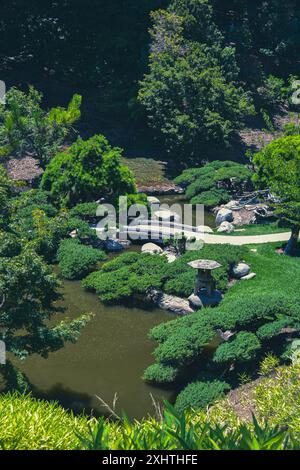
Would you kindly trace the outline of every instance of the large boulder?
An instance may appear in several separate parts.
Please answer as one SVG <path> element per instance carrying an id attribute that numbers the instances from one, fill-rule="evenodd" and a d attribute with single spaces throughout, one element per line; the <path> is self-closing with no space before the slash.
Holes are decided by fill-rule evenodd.
<path id="1" fill-rule="evenodd" d="M 240 279 L 244 277 L 249 275 L 250 271 L 250 266 L 245 263 L 242 262 L 237 264 L 233 267 L 233 275 L 236 279 Z"/>
<path id="2" fill-rule="evenodd" d="M 147 243 L 143 245 L 141 250 L 143 254 L 144 253 L 157 254 L 161 254 L 163 253 L 163 249 L 157 245 L 153 243 Z"/>
<path id="3" fill-rule="evenodd" d="M 224 222 L 226 221 L 228 222 L 232 222 L 234 217 L 233 218 L 233 213 L 230 209 L 223 207 L 218 212 L 216 218 L 216 225 L 219 226 Z"/>
<path id="4" fill-rule="evenodd" d="M 231 223 L 227 221 L 223 221 L 219 227 L 218 226 L 217 232 L 220 233 L 230 233 L 234 232 L 235 228 L 235 226 Z"/>
<path id="5" fill-rule="evenodd" d="M 194 309 L 190 306 L 189 302 L 185 299 L 169 295 L 157 290 L 153 289 L 147 293 L 147 298 L 157 306 L 162 309 L 171 311 L 178 315 L 185 315 L 194 313 Z"/>

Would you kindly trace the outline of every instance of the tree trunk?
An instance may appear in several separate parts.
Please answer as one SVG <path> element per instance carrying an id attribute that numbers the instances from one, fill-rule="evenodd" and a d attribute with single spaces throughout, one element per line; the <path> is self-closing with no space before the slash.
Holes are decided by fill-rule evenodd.
<path id="1" fill-rule="evenodd" d="M 299 236 L 300 228 L 300 227 L 293 227 L 290 239 L 289 240 L 284 252 L 287 255 L 292 255 L 293 253 L 296 249 Z"/>

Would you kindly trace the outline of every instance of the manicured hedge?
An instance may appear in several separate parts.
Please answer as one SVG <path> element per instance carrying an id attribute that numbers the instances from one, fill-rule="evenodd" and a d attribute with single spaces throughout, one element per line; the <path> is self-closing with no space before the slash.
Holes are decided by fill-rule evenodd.
<path id="1" fill-rule="evenodd" d="M 57 255 L 62 276 L 66 279 L 80 279 L 87 275 L 96 265 L 97 263 L 106 259 L 106 255 L 103 251 L 83 245 L 76 239 L 66 239 L 60 243 Z"/>
<path id="2" fill-rule="evenodd" d="M 154 382 L 162 384 L 166 384 L 174 382 L 176 380 L 178 373 L 178 369 L 175 368 L 170 365 L 160 364 L 154 364 L 148 368 L 145 372 L 143 378 L 145 381 L 150 382 Z"/>
<path id="3" fill-rule="evenodd" d="M 224 396 L 225 392 L 229 391 L 231 387 L 225 382 L 219 380 L 209 381 L 206 382 L 198 381 L 191 383 L 178 395 L 175 406 L 176 410 L 182 413 L 184 410 L 191 409 L 197 410 L 202 409 L 211 404 L 216 400 Z"/>
<path id="4" fill-rule="evenodd" d="M 231 161 L 214 161 L 200 168 L 194 168 L 186 170 L 174 180 L 176 183 L 186 187 L 186 198 L 193 204 L 204 204 L 208 209 L 230 201 L 235 191 L 244 188 L 251 188 L 251 182 L 252 172 L 244 165 Z"/>

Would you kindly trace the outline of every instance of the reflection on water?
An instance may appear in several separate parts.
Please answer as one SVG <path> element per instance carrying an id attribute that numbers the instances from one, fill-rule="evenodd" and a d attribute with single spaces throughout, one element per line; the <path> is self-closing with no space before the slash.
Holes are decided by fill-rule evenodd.
<path id="1" fill-rule="evenodd" d="M 160 199 L 161 204 L 167 204 L 171 206 L 177 203 L 181 208 L 183 214 L 183 208 L 184 204 L 188 204 L 188 202 L 184 197 L 184 195 L 166 195 L 164 196 L 158 196 L 159 201 Z M 205 210 L 204 215 L 204 225 L 206 225 L 212 228 L 215 228 L 215 216 L 210 212 Z M 196 225 L 196 206 L 194 206 L 193 211 L 193 225 L 197 226 Z"/>
<path id="2" fill-rule="evenodd" d="M 123 409 L 131 417 L 139 418 L 153 412 L 153 408 L 150 393 L 159 399 L 172 399 L 172 392 L 148 385 L 141 379 L 144 369 L 153 362 L 153 350 L 155 345 L 147 338 L 148 330 L 159 323 L 175 318 L 172 314 L 157 309 L 149 311 L 138 308 L 132 308 L 120 306 L 107 307 L 100 303 L 96 295 L 84 291 L 81 287 L 79 282 L 71 282 L 65 281 L 63 290 L 65 311 L 64 317 L 75 318 L 82 313 L 94 313 L 95 317 L 84 329 L 80 338 L 76 344 L 68 344 L 60 351 L 50 354 L 47 360 L 36 355 L 29 358 L 22 364 L 22 369 L 36 388 L 35 394 L 46 398 L 59 400 L 63 405 L 79 411 L 84 408 L 88 411 L 94 409 L 96 413 L 103 413 L 103 408 L 95 396 L 98 395 L 111 405 L 115 393 L 119 395 L 118 410 Z"/>

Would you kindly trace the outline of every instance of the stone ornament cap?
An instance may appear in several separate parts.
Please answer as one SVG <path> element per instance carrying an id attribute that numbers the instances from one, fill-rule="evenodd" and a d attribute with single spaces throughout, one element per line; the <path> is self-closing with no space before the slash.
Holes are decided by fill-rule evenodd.
<path id="1" fill-rule="evenodd" d="M 208 270 L 210 271 L 221 267 L 222 265 L 215 261 L 211 260 L 198 259 L 191 262 L 187 263 L 188 265 L 195 269 L 202 270 Z"/>

